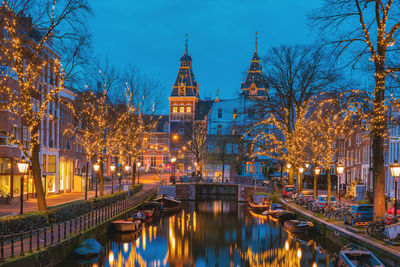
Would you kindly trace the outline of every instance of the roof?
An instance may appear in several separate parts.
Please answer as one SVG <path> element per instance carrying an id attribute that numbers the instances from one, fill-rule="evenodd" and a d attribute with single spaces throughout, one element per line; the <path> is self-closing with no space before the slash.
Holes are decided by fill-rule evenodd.
<path id="1" fill-rule="evenodd" d="M 188 47 L 186 41 L 185 47 L 185 51 L 184 55 L 180 59 L 181 64 L 172 90 L 171 96 L 193 96 L 198 97 L 198 85 L 195 79 L 194 74 L 192 68 L 192 59 L 188 53 Z"/>
<path id="2" fill-rule="evenodd" d="M 196 103 L 195 116 L 195 120 L 204 120 L 206 115 L 207 115 L 212 107 L 214 100 L 200 100 Z"/>

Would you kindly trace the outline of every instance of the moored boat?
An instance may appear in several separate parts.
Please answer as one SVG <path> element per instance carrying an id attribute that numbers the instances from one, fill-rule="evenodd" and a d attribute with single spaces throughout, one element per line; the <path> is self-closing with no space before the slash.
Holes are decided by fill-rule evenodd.
<path id="1" fill-rule="evenodd" d="M 161 204 L 163 208 L 163 214 L 169 214 L 178 212 L 181 208 L 181 201 L 175 199 L 171 197 L 169 197 L 165 195 L 161 195 L 157 197 L 153 200 Z"/>
<path id="2" fill-rule="evenodd" d="M 161 216 L 161 215 L 163 212 L 163 208 L 161 204 L 159 202 L 155 201 L 148 201 L 144 203 L 143 203 L 138 209 L 146 215 L 146 218 L 149 218 L 155 216 Z"/>
<path id="3" fill-rule="evenodd" d="M 103 248 L 97 240 L 90 238 L 85 240 L 74 250 L 75 254 L 79 257 L 82 257 L 88 259 L 94 258 L 99 256 L 103 250 Z"/>
<path id="4" fill-rule="evenodd" d="M 264 215 L 272 215 L 272 214 L 277 212 L 280 211 L 284 210 L 283 206 L 281 204 L 277 203 L 273 203 L 271 204 L 270 204 L 267 210 L 262 213 Z"/>
<path id="5" fill-rule="evenodd" d="M 265 211 L 269 209 L 269 204 L 270 204 L 267 196 L 265 195 L 259 195 L 255 194 L 250 200 L 249 203 L 249 207 L 254 213 L 261 214 Z"/>
<path id="6" fill-rule="evenodd" d="M 385 265 L 371 252 L 357 245 L 353 244 L 348 244 L 340 250 L 339 254 L 335 255 L 333 258 L 333 262 L 334 266 L 347 267 L 369 266 L 380 267 L 384 267 Z"/>
<path id="7" fill-rule="evenodd" d="M 284 228 L 291 232 L 292 233 L 299 235 L 307 235 L 314 231 L 314 226 L 312 222 L 300 220 L 288 220 L 284 222 Z"/>
<path id="8" fill-rule="evenodd" d="M 284 211 L 280 211 L 274 214 L 275 218 L 277 219 L 278 223 L 283 224 L 285 222 L 289 220 L 293 220 L 297 219 L 297 215 L 291 211 L 283 210 Z"/>
<path id="9" fill-rule="evenodd" d="M 131 232 L 139 230 L 141 226 L 141 221 L 135 220 L 137 221 L 120 220 L 116 220 L 118 221 L 113 221 L 112 224 L 115 229 L 116 230 L 120 232 Z"/>

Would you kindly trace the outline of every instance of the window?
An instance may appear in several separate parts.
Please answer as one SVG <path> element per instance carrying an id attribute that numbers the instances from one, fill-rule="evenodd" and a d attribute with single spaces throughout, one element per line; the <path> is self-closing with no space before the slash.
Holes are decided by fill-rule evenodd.
<path id="1" fill-rule="evenodd" d="M 4 145 L 4 146 L 8 144 L 8 142 L 6 141 L 8 141 L 6 137 L 0 137 L 0 145 Z"/>
<path id="2" fill-rule="evenodd" d="M 54 155 L 49 155 L 48 157 L 48 161 L 47 172 L 50 173 L 55 173 L 56 171 L 56 156 Z"/>
<path id="3" fill-rule="evenodd" d="M 157 156 L 153 155 L 151 157 L 151 167 L 156 167 L 156 157 Z"/>
<path id="4" fill-rule="evenodd" d="M 233 119 L 236 119 L 237 117 L 237 109 L 234 109 L 233 112 Z"/>
<path id="5" fill-rule="evenodd" d="M 222 109 L 218 109 L 218 118 L 222 118 Z"/>
<path id="6" fill-rule="evenodd" d="M 178 107 L 177 106 L 173 106 L 172 112 L 175 113 L 179 112 L 178 111 Z"/>
<path id="7" fill-rule="evenodd" d="M 191 113 L 191 106 L 189 105 L 187 105 L 186 110 L 187 113 Z"/>
<path id="8" fill-rule="evenodd" d="M 48 172 L 47 171 L 46 156 L 46 155 L 47 154 L 43 154 L 42 157 L 42 173 Z"/>
<path id="9" fill-rule="evenodd" d="M 180 113 L 184 113 L 184 106 L 182 106 L 184 105 L 180 106 L 180 110 L 179 111 Z"/>
<path id="10" fill-rule="evenodd" d="M 217 135 L 221 135 L 222 133 L 222 125 L 218 125 L 217 128 Z"/>

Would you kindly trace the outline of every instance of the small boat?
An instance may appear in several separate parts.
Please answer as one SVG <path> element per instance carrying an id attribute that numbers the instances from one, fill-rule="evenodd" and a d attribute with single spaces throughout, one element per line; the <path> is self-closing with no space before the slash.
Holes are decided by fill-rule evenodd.
<path id="1" fill-rule="evenodd" d="M 142 210 L 142 212 L 144 215 L 145 213 L 146 219 L 151 218 L 152 218 L 154 214 L 153 210 Z"/>
<path id="2" fill-rule="evenodd" d="M 149 218 L 155 216 L 161 216 L 163 209 L 162 205 L 158 202 L 154 201 L 148 201 L 144 203 L 138 208 L 138 209 L 146 215 L 146 218 Z"/>
<path id="3" fill-rule="evenodd" d="M 278 222 L 278 223 L 283 224 L 287 221 L 290 220 L 296 220 L 298 215 L 293 212 L 284 210 L 276 213 L 276 218 Z"/>
<path id="4" fill-rule="evenodd" d="M 260 214 L 269 209 L 269 204 L 268 197 L 265 195 L 257 195 L 255 194 L 253 198 L 250 199 L 249 204 L 249 208 L 254 212 Z"/>
<path id="5" fill-rule="evenodd" d="M 281 204 L 277 203 L 272 203 L 271 205 L 270 203 L 268 210 L 265 211 L 261 214 L 266 215 L 272 215 L 272 214 L 277 212 L 280 211 L 284 210 L 283 206 Z"/>
<path id="6" fill-rule="evenodd" d="M 139 230 L 141 226 L 141 221 L 135 220 L 137 221 L 120 220 L 116 220 L 118 221 L 113 221 L 112 224 L 117 231 L 122 232 L 130 232 Z"/>
<path id="7" fill-rule="evenodd" d="M 142 221 L 146 219 L 146 216 L 143 212 L 139 211 L 134 211 L 128 219 L 129 221 L 133 221 L 138 220 Z"/>
<path id="8" fill-rule="evenodd" d="M 171 197 L 169 197 L 165 195 L 161 195 L 154 199 L 154 200 L 162 205 L 163 209 L 163 214 L 170 214 L 178 212 L 181 208 L 181 201 L 175 199 Z"/>
<path id="9" fill-rule="evenodd" d="M 307 235 L 314 231 L 314 226 L 312 222 L 299 220 L 289 220 L 284 222 L 284 228 L 291 232 L 292 233 L 299 235 Z"/>
<path id="10" fill-rule="evenodd" d="M 83 258 L 88 259 L 96 257 L 98 257 L 101 253 L 103 249 L 103 248 L 97 240 L 90 238 L 85 240 L 74 250 L 74 251 L 77 256 Z"/>
<path id="11" fill-rule="evenodd" d="M 380 267 L 384 267 L 385 265 L 371 252 L 357 245 L 351 243 L 342 248 L 338 254 L 334 256 L 332 261 L 334 266 L 347 267 L 369 266 Z"/>

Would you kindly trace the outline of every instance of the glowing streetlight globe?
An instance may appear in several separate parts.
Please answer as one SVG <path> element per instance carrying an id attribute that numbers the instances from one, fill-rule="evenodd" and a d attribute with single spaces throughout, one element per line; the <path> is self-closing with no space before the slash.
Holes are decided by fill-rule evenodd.
<path id="1" fill-rule="evenodd" d="M 20 174 L 26 174 L 29 166 L 28 160 L 27 162 L 24 157 L 19 161 L 18 160 L 17 166 Z"/>
<path id="2" fill-rule="evenodd" d="M 114 172 L 116 168 L 115 164 L 112 164 L 110 167 L 111 172 Z"/>
<path id="3" fill-rule="evenodd" d="M 100 168 L 100 166 L 97 162 L 93 164 L 93 168 L 95 172 L 98 172 Z"/>
<path id="4" fill-rule="evenodd" d="M 124 167 L 126 169 L 124 170 L 128 172 L 130 168 L 130 167 L 131 166 L 127 165 Z"/>
<path id="5" fill-rule="evenodd" d="M 314 170 L 316 175 L 319 175 L 321 171 L 320 168 L 316 167 L 315 170 Z"/>
<path id="6" fill-rule="evenodd" d="M 174 163 L 176 162 L 176 158 L 174 156 L 172 159 L 171 157 L 171 162 Z"/>
<path id="7" fill-rule="evenodd" d="M 304 172 L 304 168 L 302 167 L 300 167 L 299 170 L 300 173 L 303 173 Z"/>
<path id="8" fill-rule="evenodd" d="M 400 165 L 397 161 L 396 159 L 393 164 L 390 167 L 391 174 L 394 179 L 398 179 L 398 178 L 400 175 Z"/>
<path id="9" fill-rule="evenodd" d="M 336 166 L 336 169 L 338 174 L 342 174 L 344 170 L 344 166 L 340 163 Z"/>

